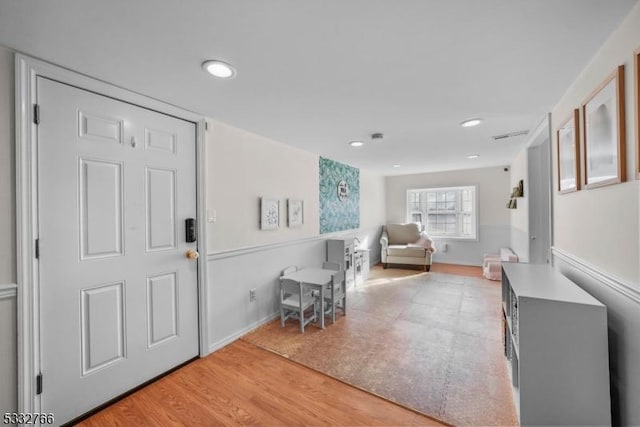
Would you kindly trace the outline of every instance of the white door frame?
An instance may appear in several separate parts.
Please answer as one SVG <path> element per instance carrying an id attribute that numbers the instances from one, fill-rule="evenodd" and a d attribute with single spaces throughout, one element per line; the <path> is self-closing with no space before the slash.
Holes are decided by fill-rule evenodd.
<path id="1" fill-rule="evenodd" d="M 36 376 L 41 370 L 40 334 L 39 325 L 40 319 L 38 261 L 35 257 L 35 241 L 38 237 L 37 207 L 37 127 L 34 123 L 34 106 L 36 102 L 36 77 L 44 77 L 192 122 L 196 125 L 196 176 L 198 239 L 198 250 L 201 255 L 198 263 L 199 353 L 202 357 L 208 354 L 207 253 L 206 206 L 205 202 L 206 188 L 205 169 L 206 165 L 205 136 L 206 121 L 201 115 L 87 76 L 17 53 L 15 60 L 16 176 L 16 234 L 17 256 L 18 362 L 18 412 L 40 412 L 41 406 L 40 396 L 36 394 Z"/>
<path id="2" fill-rule="evenodd" d="M 554 231 L 553 224 L 553 179 L 552 175 L 553 171 L 553 146 L 552 117 L 551 113 L 547 113 L 543 117 L 530 136 L 526 147 L 527 153 L 527 169 L 529 160 L 528 150 L 534 147 L 548 145 L 548 151 L 547 155 L 548 167 L 546 171 L 540 170 L 541 174 L 545 174 L 548 176 L 547 187 L 548 195 L 547 193 L 548 212 L 545 212 L 545 220 L 548 224 L 548 230 L 546 230 L 545 237 L 548 241 L 548 248 L 544 249 L 549 265 L 552 260 L 551 248 L 553 244 L 553 235 Z M 531 239 L 531 225 L 532 211 L 536 206 L 533 200 L 529 199 L 529 239 Z M 531 174 L 529 171 L 527 180 L 531 182 Z M 531 240 L 528 241 L 529 248 L 531 248 Z M 532 256 L 530 251 L 529 257 L 531 260 Z"/>

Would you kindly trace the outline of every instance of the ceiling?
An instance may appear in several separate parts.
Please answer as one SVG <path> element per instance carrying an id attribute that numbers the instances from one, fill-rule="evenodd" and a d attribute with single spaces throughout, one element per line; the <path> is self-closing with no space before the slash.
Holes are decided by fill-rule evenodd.
<path id="1" fill-rule="evenodd" d="M 526 141 L 526 136 L 495 143 L 490 136 L 534 127 L 553 106 L 637 0 L 447 0 L 188 0 L 160 2 L 156 0 L 32 0 L 28 1 L 0 0 L 0 44 L 288 144 L 363 168 L 389 175 L 509 164 Z M 207 59 L 225 59 L 237 68 L 237 78 L 227 81 L 216 80 L 203 72 L 200 64 Z M 368 140 L 372 132 L 384 132 L 385 139 L 356 149 L 347 146 L 350 140 Z M 470 117 L 483 117 L 485 121 L 475 128 L 461 128 L 458 123 Z M 470 154 L 480 154 L 478 159 L 466 159 Z"/>

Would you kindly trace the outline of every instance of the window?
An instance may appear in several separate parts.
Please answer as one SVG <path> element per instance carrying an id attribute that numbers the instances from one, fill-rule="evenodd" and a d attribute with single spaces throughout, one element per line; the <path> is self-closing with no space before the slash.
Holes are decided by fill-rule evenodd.
<path id="1" fill-rule="evenodd" d="M 477 239 L 476 186 L 423 189 L 407 190 L 407 221 L 416 222 L 426 226 L 426 231 L 433 237 L 439 237 L 469 239 Z"/>

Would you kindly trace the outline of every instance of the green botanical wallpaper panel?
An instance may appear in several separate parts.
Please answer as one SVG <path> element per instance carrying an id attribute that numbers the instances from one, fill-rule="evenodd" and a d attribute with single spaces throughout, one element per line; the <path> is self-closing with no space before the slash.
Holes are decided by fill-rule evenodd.
<path id="1" fill-rule="evenodd" d="M 360 228 L 359 200 L 360 196 L 359 181 L 359 169 L 328 159 L 320 157 L 319 162 L 319 180 L 320 230 L 321 234 Z"/>

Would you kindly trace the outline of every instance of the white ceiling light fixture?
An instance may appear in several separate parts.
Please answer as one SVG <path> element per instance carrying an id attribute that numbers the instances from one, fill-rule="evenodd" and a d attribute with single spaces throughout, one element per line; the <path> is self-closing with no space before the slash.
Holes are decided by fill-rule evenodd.
<path id="1" fill-rule="evenodd" d="M 481 157 L 477 154 L 471 154 L 473 155 L 468 155 L 467 158 L 470 159 L 475 159 Z"/>
<path id="2" fill-rule="evenodd" d="M 202 68 L 213 76 L 222 79 L 230 79 L 236 77 L 236 70 L 229 64 L 223 61 L 217 60 L 209 60 L 202 63 Z"/>
<path id="3" fill-rule="evenodd" d="M 348 144 L 352 147 L 362 147 L 364 144 L 364 142 L 362 141 L 352 141 Z"/>
<path id="4" fill-rule="evenodd" d="M 398 168 L 402 166 L 399 164 L 393 164 L 392 167 L 394 168 Z"/>
<path id="5" fill-rule="evenodd" d="M 460 125 L 463 127 L 473 127 L 479 125 L 482 121 L 482 119 L 480 118 L 472 118 L 474 119 L 470 119 L 463 121 Z"/>

